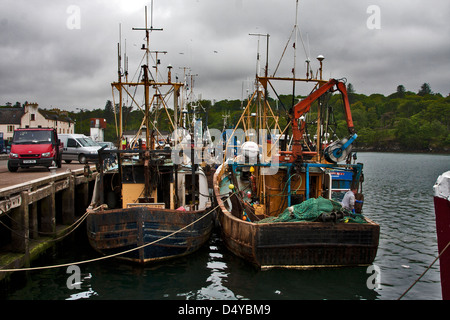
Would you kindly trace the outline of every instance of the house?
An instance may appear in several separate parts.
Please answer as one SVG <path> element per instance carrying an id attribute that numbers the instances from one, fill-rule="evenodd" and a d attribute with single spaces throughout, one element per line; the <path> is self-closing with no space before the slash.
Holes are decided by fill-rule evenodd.
<path id="1" fill-rule="evenodd" d="M 19 107 L 20 108 L 0 108 L 0 130 L 3 134 L 3 139 L 11 141 L 13 134 L 14 130 L 21 127 L 21 119 L 24 112 L 23 108 Z"/>
<path id="2" fill-rule="evenodd" d="M 74 122 L 68 115 L 68 111 L 62 111 L 58 109 L 48 110 L 39 109 L 37 103 L 29 103 L 23 107 L 4 107 L 0 108 L 0 132 L 3 132 L 3 140 L 12 141 L 13 134 L 15 129 L 19 128 L 38 127 L 55 128 L 58 134 L 69 133 L 74 133 Z"/>

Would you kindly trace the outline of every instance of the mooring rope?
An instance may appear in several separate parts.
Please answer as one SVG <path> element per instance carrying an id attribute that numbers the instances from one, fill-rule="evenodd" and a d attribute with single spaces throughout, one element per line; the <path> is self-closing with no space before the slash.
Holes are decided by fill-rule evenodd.
<path id="1" fill-rule="evenodd" d="M 66 237 L 78 228 L 81 224 L 86 218 L 88 216 L 89 212 L 85 212 L 82 216 L 71 225 L 67 227 L 62 230 L 53 232 L 46 232 L 38 231 L 39 234 L 50 235 L 55 235 L 58 233 L 63 233 L 70 229 L 73 227 L 75 227 L 67 233 L 63 234 L 61 237 L 52 239 L 44 240 L 36 239 L 28 237 L 30 236 L 25 236 L 21 234 L 4 223 L 4 222 L 0 221 L 1 226 L 2 225 L 13 233 L 25 239 L 36 242 L 40 243 L 48 241 L 58 241 Z M 18 224 L 20 224 L 18 222 L 7 214 L 6 213 L 6 217 L 10 218 L 10 219 Z"/>
<path id="2" fill-rule="evenodd" d="M 446 250 L 450 245 L 450 240 L 445 247 L 434 260 L 419 277 L 401 296 L 396 300 L 398 300 L 402 299 L 418 282 L 434 264 L 441 256 Z"/>
<path id="3" fill-rule="evenodd" d="M 67 267 L 72 265 L 76 265 L 89 263 L 107 259 L 122 255 L 154 244 L 165 239 L 170 237 L 184 230 L 193 225 L 204 218 L 217 209 L 220 205 L 217 205 L 209 211 L 202 216 L 196 220 L 174 232 L 161 238 L 154 241 L 137 247 L 132 249 L 126 250 L 125 251 L 109 255 L 95 258 L 76 262 L 54 265 L 38 267 L 23 268 L 17 269 L 0 269 L 0 272 L 6 272 L 27 271 L 40 270 L 57 268 L 62 267 Z"/>

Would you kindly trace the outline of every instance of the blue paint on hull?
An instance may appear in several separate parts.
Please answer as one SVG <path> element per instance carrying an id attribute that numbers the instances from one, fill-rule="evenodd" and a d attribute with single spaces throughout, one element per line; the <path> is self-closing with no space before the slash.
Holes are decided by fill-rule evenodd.
<path id="1" fill-rule="evenodd" d="M 214 217 L 212 212 L 208 214 L 211 208 L 201 211 L 183 211 L 142 207 L 109 210 L 92 213 L 87 217 L 87 234 L 92 247 L 99 252 L 105 255 L 109 255 L 131 250 L 119 256 L 119 258 L 140 263 L 144 263 L 172 258 L 186 255 L 196 251 L 206 243 L 212 232 Z M 191 225 L 184 230 L 180 230 L 188 225 Z M 204 217 L 196 222 L 194 222 L 201 217 Z"/>

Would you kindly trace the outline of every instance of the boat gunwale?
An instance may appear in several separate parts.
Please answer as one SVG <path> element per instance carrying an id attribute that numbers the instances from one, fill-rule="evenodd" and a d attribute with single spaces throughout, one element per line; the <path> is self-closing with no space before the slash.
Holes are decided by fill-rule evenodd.
<path id="1" fill-rule="evenodd" d="M 135 206 L 126 208 L 100 209 L 101 210 L 88 209 L 87 211 L 89 215 L 98 215 L 112 213 L 127 211 L 134 211 L 134 210 L 154 212 L 157 211 L 168 213 L 181 213 L 192 214 L 192 215 L 196 214 L 200 214 L 209 210 L 213 209 L 212 205 L 208 206 L 204 209 L 198 210 L 182 210 L 162 208 L 154 208 L 147 206 L 144 204 L 141 206 Z"/>
<path id="2" fill-rule="evenodd" d="M 283 226 L 298 225 L 300 224 L 305 226 L 310 225 L 329 225 L 331 222 L 311 221 L 300 221 L 278 222 L 268 222 L 258 223 L 246 221 L 239 218 L 235 216 L 226 208 L 222 199 L 224 195 L 220 193 L 219 180 L 223 175 L 225 169 L 222 164 L 215 172 L 213 182 L 214 192 L 216 196 L 217 203 L 221 210 L 220 211 L 229 218 L 237 222 L 251 226 L 260 227 L 258 226 L 263 226 L 278 225 L 282 224 Z M 364 219 L 367 223 L 366 224 L 356 223 L 338 223 L 334 224 L 335 226 L 339 225 L 356 226 L 368 226 L 379 227 L 379 225 L 369 218 L 364 215 Z"/>

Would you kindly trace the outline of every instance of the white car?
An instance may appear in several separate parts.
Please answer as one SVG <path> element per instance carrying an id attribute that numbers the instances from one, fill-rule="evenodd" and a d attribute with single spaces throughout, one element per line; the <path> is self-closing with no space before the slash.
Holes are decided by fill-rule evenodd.
<path id="1" fill-rule="evenodd" d="M 62 158 L 66 163 L 70 163 L 71 161 L 76 160 L 83 164 L 89 162 L 98 162 L 98 150 L 102 147 L 90 138 L 82 134 L 60 134 L 59 137 L 61 141 L 64 145 L 64 149 L 63 153 Z"/>

